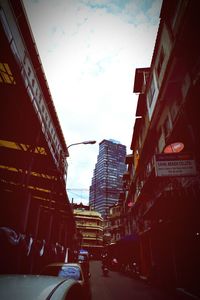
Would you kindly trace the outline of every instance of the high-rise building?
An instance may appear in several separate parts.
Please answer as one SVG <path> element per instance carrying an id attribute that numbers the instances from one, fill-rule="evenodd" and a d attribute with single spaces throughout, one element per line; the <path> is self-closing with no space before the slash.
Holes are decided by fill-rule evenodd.
<path id="1" fill-rule="evenodd" d="M 119 198 L 119 194 L 122 188 L 122 177 L 126 169 L 125 161 L 126 153 L 126 146 L 121 144 L 117 141 L 113 140 L 104 140 L 99 144 L 99 152 L 92 179 L 92 183 L 90 187 L 89 198 L 89 203 L 92 208 L 101 213 L 102 217 L 106 217 L 109 207 L 117 202 Z"/>

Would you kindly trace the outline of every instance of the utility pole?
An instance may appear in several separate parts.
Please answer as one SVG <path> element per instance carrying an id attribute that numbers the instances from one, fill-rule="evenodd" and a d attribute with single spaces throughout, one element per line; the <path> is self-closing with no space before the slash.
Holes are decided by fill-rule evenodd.
<path id="1" fill-rule="evenodd" d="M 107 220 L 108 212 L 108 145 L 106 145 L 106 205 L 105 216 Z"/>

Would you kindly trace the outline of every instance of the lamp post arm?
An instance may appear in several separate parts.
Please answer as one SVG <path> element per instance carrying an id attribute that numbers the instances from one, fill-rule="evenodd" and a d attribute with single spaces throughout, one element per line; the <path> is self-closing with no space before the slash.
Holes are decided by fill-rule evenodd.
<path id="1" fill-rule="evenodd" d="M 83 144 L 83 142 L 78 142 L 80 143 L 75 143 L 71 144 L 66 148 L 69 149 L 69 147 L 76 145 Z"/>
<path id="2" fill-rule="evenodd" d="M 71 144 L 66 148 L 69 149 L 69 147 L 76 145 L 83 144 L 94 144 L 97 142 L 93 140 L 89 141 L 85 141 Z"/>

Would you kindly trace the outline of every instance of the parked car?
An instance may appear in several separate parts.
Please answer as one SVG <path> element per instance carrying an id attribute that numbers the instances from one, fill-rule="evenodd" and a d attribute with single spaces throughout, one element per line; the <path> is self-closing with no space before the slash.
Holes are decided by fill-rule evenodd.
<path id="1" fill-rule="evenodd" d="M 91 274 L 90 275 L 89 262 L 89 254 L 88 252 L 84 250 L 80 250 L 79 254 L 78 255 L 78 263 L 81 264 L 82 268 L 86 278 L 89 278 Z"/>
<path id="2" fill-rule="evenodd" d="M 53 263 L 46 266 L 41 272 L 42 275 L 56 276 L 61 278 L 68 279 L 72 279 L 77 281 L 81 286 L 83 290 L 83 291 L 82 295 L 85 296 L 80 299 L 87 298 L 87 300 L 90 296 L 90 288 L 89 284 L 88 279 L 85 275 L 80 264 L 76 263 L 64 263 L 60 262 L 62 263 Z"/>
<path id="3" fill-rule="evenodd" d="M 37 300 L 47 300 L 45 299 L 54 300 L 73 300 L 82 299 L 82 293 L 83 293 L 81 284 L 77 280 L 71 279 L 66 279 L 62 277 L 47 276 L 29 275 L 19 275 L 10 274 L 6 275 L 0 275 L 0 299 L 3 300 Z"/>

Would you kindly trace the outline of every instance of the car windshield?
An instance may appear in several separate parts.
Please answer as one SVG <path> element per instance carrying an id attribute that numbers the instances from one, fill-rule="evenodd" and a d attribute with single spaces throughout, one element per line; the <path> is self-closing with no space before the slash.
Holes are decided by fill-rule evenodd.
<path id="1" fill-rule="evenodd" d="M 81 255 L 78 256 L 78 260 L 83 261 L 87 261 L 87 259 L 88 261 L 87 256 L 85 256 L 81 254 Z"/>
<path id="2" fill-rule="evenodd" d="M 69 278 L 77 280 L 82 280 L 81 272 L 79 267 L 75 266 L 69 266 L 64 265 L 60 266 L 47 266 L 43 272 L 41 273 L 44 275 L 57 276 L 65 278 Z"/>

